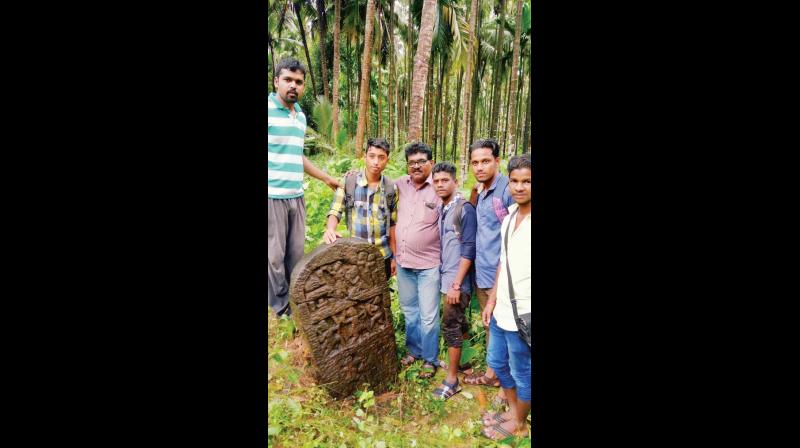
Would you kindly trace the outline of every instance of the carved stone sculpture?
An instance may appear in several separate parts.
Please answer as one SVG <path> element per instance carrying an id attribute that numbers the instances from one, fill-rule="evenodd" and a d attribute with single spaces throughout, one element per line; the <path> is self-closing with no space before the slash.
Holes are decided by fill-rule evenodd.
<path id="1" fill-rule="evenodd" d="M 290 286 L 290 306 L 298 327 L 308 343 L 312 357 L 312 376 L 336 398 L 346 397 L 354 392 L 365 382 L 377 393 L 386 391 L 388 385 L 396 379 L 398 372 L 395 337 L 392 325 L 390 298 L 382 254 L 374 245 L 358 238 L 343 238 L 330 245 L 323 244 L 302 258 L 293 271 Z"/>

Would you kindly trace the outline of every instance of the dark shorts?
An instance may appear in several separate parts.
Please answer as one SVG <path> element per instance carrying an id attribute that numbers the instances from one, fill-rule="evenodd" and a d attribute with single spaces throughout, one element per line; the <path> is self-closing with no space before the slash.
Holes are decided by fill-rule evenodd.
<path id="1" fill-rule="evenodd" d="M 483 310 L 488 300 L 488 294 L 491 288 L 481 288 L 475 287 L 476 293 L 481 312 Z"/>
<path id="2" fill-rule="evenodd" d="M 461 348 L 463 341 L 463 334 L 467 333 L 469 329 L 466 316 L 466 311 L 470 303 L 471 295 L 462 292 L 460 298 L 460 302 L 454 305 L 447 304 L 446 295 L 442 294 L 444 304 L 443 331 L 445 342 L 448 347 L 457 348 Z"/>

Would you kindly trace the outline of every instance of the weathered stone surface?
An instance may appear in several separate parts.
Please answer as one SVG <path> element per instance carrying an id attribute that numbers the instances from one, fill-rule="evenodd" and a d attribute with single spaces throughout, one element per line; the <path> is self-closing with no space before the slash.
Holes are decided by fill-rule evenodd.
<path id="1" fill-rule="evenodd" d="M 369 383 L 376 394 L 387 390 L 387 386 L 395 380 L 398 372 L 395 338 L 392 323 L 389 291 L 384 269 L 384 261 L 379 250 L 364 240 L 355 238 L 344 238 L 331 245 L 322 245 L 302 258 L 293 271 L 290 287 L 290 304 L 294 318 L 301 333 L 308 341 L 312 357 L 312 373 L 318 384 L 325 386 L 334 398 L 346 397 L 358 389 L 362 383 Z"/>

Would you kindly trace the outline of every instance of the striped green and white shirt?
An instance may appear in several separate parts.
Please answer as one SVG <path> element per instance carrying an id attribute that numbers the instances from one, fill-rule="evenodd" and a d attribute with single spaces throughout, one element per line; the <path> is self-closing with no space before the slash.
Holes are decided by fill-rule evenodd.
<path id="1" fill-rule="evenodd" d="M 306 125 L 306 117 L 297 103 L 293 104 L 296 112 L 294 118 L 290 115 L 290 111 L 281 103 L 275 92 L 269 94 L 268 109 L 268 197 L 275 199 L 285 199 L 303 197 L 303 150 Z"/>

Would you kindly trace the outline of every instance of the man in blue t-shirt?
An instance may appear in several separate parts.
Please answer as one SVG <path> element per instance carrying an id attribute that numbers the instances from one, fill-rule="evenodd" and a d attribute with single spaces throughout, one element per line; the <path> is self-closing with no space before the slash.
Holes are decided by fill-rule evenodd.
<path id="1" fill-rule="evenodd" d="M 469 149 L 470 164 L 477 181 L 472 191 L 471 202 L 476 207 L 477 217 L 475 275 L 476 295 L 482 312 L 487 302 L 489 292 L 494 286 L 500 254 L 500 232 L 502 220 L 508 213 L 508 209 L 514 202 L 508 187 L 509 179 L 500 172 L 500 146 L 494 139 L 479 139 L 472 144 Z M 465 384 L 499 387 L 500 383 L 492 368 L 487 368 L 486 372 L 467 375 L 464 379 Z M 501 390 L 498 396 L 504 401 L 504 394 Z M 487 331 L 487 345 L 489 344 L 489 335 Z"/>

